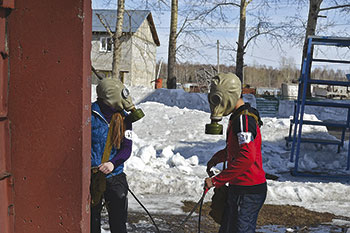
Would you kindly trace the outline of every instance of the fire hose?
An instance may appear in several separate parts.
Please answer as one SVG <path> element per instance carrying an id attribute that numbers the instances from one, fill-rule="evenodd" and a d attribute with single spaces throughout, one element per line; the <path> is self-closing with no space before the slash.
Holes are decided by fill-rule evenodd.
<path id="1" fill-rule="evenodd" d="M 202 195 L 200 199 L 195 205 L 190 212 L 181 223 L 177 228 L 178 229 L 182 227 L 188 220 L 197 208 L 200 206 L 199 212 L 198 223 L 198 233 L 200 233 L 200 229 L 201 213 L 204 198 L 209 189 L 206 187 L 204 187 L 204 190 Z M 127 188 L 130 193 L 145 211 L 147 213 L 156 229 L 156 233 L 160 233 L 160 231 L 152 216 L 147 209 L 136 196 L 130 189 L 130 188 L 127 187 Z M 120 182 L 120 184 L 125 185 Z"/>
<path id="2" fill-rule="evenodd" d="M 183 226 L 186 221 L 187 223 L 187 221 L 193 213 L 197 208 L 199 205 L 200 207 L 199 211 L 198 224 L 198 233 L 200 233 L 200 229 L 201 213 L 202 207 L 204 199 L 205 196 L 209 189 L 205 187 L 202 195 L 200 199 L 192 209 L 190 212 L 178 227 L 179 228 Z"/>

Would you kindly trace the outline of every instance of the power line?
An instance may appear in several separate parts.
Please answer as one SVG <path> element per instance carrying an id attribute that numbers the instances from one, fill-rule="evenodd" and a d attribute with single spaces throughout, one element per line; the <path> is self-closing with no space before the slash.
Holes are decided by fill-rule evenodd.
<path id="1" fill-rule="evenodd" d="M 239 26 L 222 26 L 216 27 L 218 26 L 208 26 L 204 27 L 191 27 L 190 29 L 196 30 L 203 29 L 239 29 Z M 156 27 L 157 31 L 159 29 L 161 30 L 166 29 L 170 29 L 170 27 L 166 26 L 160 26 Z M 331 27 L 346 26 L 350 26 L 349 24 L 333 24 L 335 25 L 331 25 Z M 304 28 L 304 26 L 293 26 L 291 25 L 288 27 L 293 28 Z M 279 26 L 277 25 L 270 27 L 273 28 L 278 28 L 284 26 L 282 25 Z M 245 28 L 249 29 L 252 28 L 256 28 L 256 26 L 249 26 Z"/>

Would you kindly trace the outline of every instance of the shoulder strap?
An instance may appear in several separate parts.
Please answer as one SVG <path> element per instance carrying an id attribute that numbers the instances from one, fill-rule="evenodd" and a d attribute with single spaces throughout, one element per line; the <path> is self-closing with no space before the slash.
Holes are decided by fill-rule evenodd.
<path id="1" fill-rule="evenodd" d="M 115 127 L 114 126 L 116 125 L 114 125 L 116 121 L 117 114 L 113 114 L 111 121 L 110 121 L 111 123 L 109 127 L 107 138 L 106 142 L 102 159 L 101 163 L 107 162 L 109 159 L 110 154 L 112 149 L 112 139 L 113 131 Z"/>
<path id="2" fill-rule="evenodd" d="M 256 121 L 259 125 L 259 120 L 258 116 L 253 113 L 249 112 L 248 109 L 244 109 L 243 111 L 239 112 L 236 116 L 232 118 L 232 121 L 238 118 L 239 116 L 244 115 L 252 116 Z"/>

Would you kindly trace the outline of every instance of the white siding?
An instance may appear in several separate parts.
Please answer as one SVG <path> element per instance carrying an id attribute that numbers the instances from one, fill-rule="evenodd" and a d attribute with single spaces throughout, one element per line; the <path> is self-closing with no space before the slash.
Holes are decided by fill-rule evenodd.
<path id="1" fill-rule="evenodd" d="M 92 65 L 93 65 L 96 70 L 105 70 L 103 71 L 111 70 L 112 66 L 112 52 L 100 52 L 100 39 L 101 37 L 105 37 L 108 35 L 106 34 L 93 34 L 92 39 L 91 58 Z"/>
<path id="2" fill-rule="evenodd" d="M 133 49 L 132 53 L 133 57 L 133 61 L 131 71 L 132 69 L 132 85 L 139 85 L 147 87 L 154 87 L 154 82 L 152 82 L 156 76 L 156 46 L 153 39 L 149 24 L 147 20 L 145 20 L 139 29 L 132 38 Z"/>

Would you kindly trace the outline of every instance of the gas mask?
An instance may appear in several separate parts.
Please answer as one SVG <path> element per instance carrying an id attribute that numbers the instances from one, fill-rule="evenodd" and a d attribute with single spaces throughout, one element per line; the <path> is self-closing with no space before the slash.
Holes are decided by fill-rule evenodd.
<path id="1" fill-rule="evenodd" d="M 235 74 L 231 73 L 219 73 L 217 76 L 213 77 L 211 82 L 210 91 L 208 95 L 208 101 L 210 105 L 211 115 L 211 124 L 206 124 L 205 133 L 208 134 L 223 134 L 223 126 L 217 123 L 222 120 L 222 117 L 230 114 L 234 109 L 241 95 L 241 82 L 239 78 Z"/>
<path id="2" fill-rule="evenodd" d="M 127 116 L 132 122 L 134 122 L 142 118 L 145 115 L 141 109 L 136 109 L 132 101 L 129 91 L 120 80 L 116 79 L 108 78 L 104 78 L 98 85 L 96 89 L 97 94 L 98 98 L 102 99 L 104 102 L 118 111 L 122 111 L 125 110 L 131 113 Z"/>

